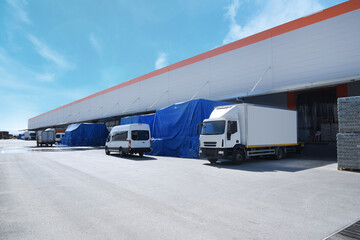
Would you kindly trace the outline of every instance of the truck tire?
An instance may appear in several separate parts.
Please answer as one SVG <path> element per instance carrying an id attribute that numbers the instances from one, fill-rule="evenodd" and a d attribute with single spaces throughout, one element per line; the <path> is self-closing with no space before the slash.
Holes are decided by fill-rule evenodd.
<path id="1" fill-rule="evenodd" d="M 278 160 L 280 160 L 284 158 L 285 154 L 284 148 L 282 147 L 278 147 L 276 150 L 275 154 L 275 158 Z"/>
<path id="2" fill-rule="evenodd" d="M 139 153 L 139 156 L 142 157 L 144 156 L 144 153 Z"/>
<path id="3" fill-rule="evenodd" d="M 208 161 L 212 164 L 216 164 L 216 163 L 218 159 L 214 158 L 209 158 Z"/>
<path id="4" fill-rule="evenodd" d="M 105 154 L 108 155 L 110 154 L 110 152 L 108 148 L 109 147 L 105 147 Z"/>
<path id="5" fill-rule="evenodd" d="M 235 164 L 241 164 L 245 159 L 245 154 L 243 150 L 241 149 L 236 149 L 233 154 L 232 161 Z"/>

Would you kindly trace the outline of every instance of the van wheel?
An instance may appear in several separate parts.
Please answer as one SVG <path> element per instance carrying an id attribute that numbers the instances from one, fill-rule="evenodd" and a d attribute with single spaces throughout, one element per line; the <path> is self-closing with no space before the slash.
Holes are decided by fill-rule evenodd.
<path id="1" fill-rule="evenodd" d="M 109 149 L 107 148 L 109 147 L 105 147 L 105 151 L 106 155 L 109 155 L 110 153 Z"/>
<path id="2" fill-rule="evenodd" d="M 275 157 L 277 160 L 280 160 L 284 158 L 285 154 L 284 148 L 280 147 L 279 146 L 276 150 Z"/>
<path id="3" fill-rule="evenodd" d="M 212 164 L 216 164 L 216 163 L 218 159 L 214 158 L 211 158 L 207 160 Z"/>
<path id="4" fill-rule="evenodd" d="M 119 151 L 120 156 L 123 157 L 127 155 L 123 152 L 123 151 L 121 147 L 119 150 Z"/>
<path id="5" fill-rule="evenodd" d="M 139 156 L 142 157 L 143 157 L 144 153 L 139 153 Z"/>
<path id="6" fill-rule="evenodd" d="M 240 164 L 245 160 L 245 156 L 244 151 L 240 149 L 236 149 L 233 154 L 232 162 L 235 164 Z"/>

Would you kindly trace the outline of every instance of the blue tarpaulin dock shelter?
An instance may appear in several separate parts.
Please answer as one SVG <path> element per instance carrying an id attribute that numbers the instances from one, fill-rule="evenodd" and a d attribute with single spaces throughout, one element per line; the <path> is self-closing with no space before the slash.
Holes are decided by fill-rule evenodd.
<path id="1" fill-rule="evenodd" d="M 145 115 L 140 115 L 132 116 L 121 118 L 120 126 L 121 125 L 123 125 L 137 123 L 142 123 L 147 124 L 149 125 L 151 134 L 152 134 L 153 130 L 153 126 L 155 115 L 156 114 L 147 114 Z"/>
<path id="2" fill-rule="evenodd" d="M 105 146 L 106 139 L 109 133 L 107 128 L 105 124 L 95 123 L 80 123 L 78 124 L 72 124 L 68 126 L 62 139 L 60 144 L 71 146 Z"/>
<path id="3" fill-rule="evenodd" d="M 197 125 L 210 116 L 211 113 L 216 106 L 228 105 L 231 103 L 200 99 L 199 99 L 186 102 L 175 104 L 160 110 L 156 111 L 153 127 L 151 147 L 152 149 L 150 155 L 168 156 L 190 158 L 198 158 L 199 144 L 199 137 L 196 130 Z"/>

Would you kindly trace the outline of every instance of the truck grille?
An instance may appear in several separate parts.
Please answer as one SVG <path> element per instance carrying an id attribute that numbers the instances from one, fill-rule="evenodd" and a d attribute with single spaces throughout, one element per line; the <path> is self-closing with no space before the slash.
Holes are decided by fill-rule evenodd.
<path id="1" fill-rule="evenodd" d="M 211 147 L 216 147 L 216 142 L 204 142 L 204 146 Z"/>

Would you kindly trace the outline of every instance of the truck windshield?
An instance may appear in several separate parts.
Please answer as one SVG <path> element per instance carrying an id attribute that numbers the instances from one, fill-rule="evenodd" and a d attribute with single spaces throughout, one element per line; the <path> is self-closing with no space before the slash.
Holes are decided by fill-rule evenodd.
<path id="1" fill-rule="evenodd" d="M 204 122 L 201 131 L 201 135 L 219 135 L 224 133 L 225 127 L 225 121 L 211 121 L 207 122 Z"/>

